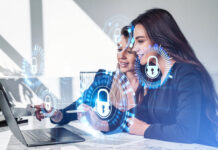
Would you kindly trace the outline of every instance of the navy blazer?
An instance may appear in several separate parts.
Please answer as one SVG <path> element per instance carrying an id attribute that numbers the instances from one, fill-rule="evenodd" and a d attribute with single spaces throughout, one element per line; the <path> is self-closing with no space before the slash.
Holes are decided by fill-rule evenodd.
<path id="1" fill-rule="evenodd" d="M 199 72 L 194 65 L 190 64 L 182 63 L 175 63 L 173 67 L 171 72 L 172 78 L 169 78 L 165 84 L 160 87 L 156 89 L 149 89 L 141 104 L 138 105 L 136 109 L 137 110 L 136 115 L 137 118 L 151 125 L 144 133 L 144 137 L 147 138 L 177 142 L 190 143 L 197 143 L 214 146 L 218 146 L 218 142 L 216 140 L 216 132 L 213 125 L 209 120 L 206 115 L 206 97 L 202 93 L 202 88 L 201 77 Z"/>

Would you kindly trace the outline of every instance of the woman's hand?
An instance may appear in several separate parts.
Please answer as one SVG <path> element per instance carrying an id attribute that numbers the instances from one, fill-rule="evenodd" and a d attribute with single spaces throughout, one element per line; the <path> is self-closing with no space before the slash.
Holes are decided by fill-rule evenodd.
<path id="1" fill-rule="evenodd" d="M 37 119 L 38 120 L 40 121 L 46 117 L 43 113 L 43 111 L 47 110 L 45 108 L 45 104 L 43 103 L 39 105 L 34 105 L 33 108 L 37 109 L 35 110 L 35 114 Z M 62 111 L 61 113 L 58 109 L 57 111 L 54 112 L 54 114 L 52 114 L 51 119 L 55 122 L 59 122 L 63 117 Z M 53 108 L 48 112 L 45 113 L 49 113 L 52 112 Z"/>
<path id="2" fill-rule="evenodd" d="M 36 118 L 40 121 L 45 118 L 44 114 L 42 113 L 42 109 L 44 109 L 45 108 L 44 103 L 39 105 L 34 105 L 33 108 L 37 109 L 35 110 L 35 114 Z"/>
<path id="3" fill-rule="evenodd" d="M 128 120 L 129 133 L 131 134 L 140 135 L 144 136 L 144 133 L 146 130 L 150 125 L 145 122 L 142 121 L 136 118 L 128 118 L 127 122 Z"/>
<path id="4" fill-rule="evenodd" d="M 109 131 L 109 127 L 108 122 L 100 119 L 99 118 L 93 110 L 92 107 L 89 106 L 85 104 L 81 104 L 78 109 L 85 111 L 81 113 L 82 112 L 78 113 L 78 120 L 80 120 L 84 115 L 88 121 L 93 128 L 97 130 L 104 131 Z"/>

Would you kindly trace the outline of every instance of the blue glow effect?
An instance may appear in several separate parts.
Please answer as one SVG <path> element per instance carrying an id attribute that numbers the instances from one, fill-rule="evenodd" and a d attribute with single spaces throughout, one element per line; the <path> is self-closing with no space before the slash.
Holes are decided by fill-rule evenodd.
<path id="1" fill-rule="evenodd" d="M 33 84 L 28 78 L 24 78 L 24 82 L 30 87 L 34 86 L 33 85 Z"/>
<path id="2" fill-rule="evenodd" d="M 134 97 L 135 93 L 134 93 L 132 88 L 131 88 L 127 90 L 127 86 L 130 84 L 128 80 L 125 75 L 118 70 L 117 69 L 114 77 L 112 72 L 98 72 L 95 76 L 94 82 L 93 82 L 89 88 L 85 90 L 83 89 L 80 91 L 84 91 L 82 95 L 81 100 L 78 101 L 77 106 L 78 107 L 80 106 L 78 105 L 85 104 L 91 106 L 93 109 L 95 106 L 96 98 L 96 94 L 98 90 L 103 88 L 108 90 L 109 92 L 111 87 L 113 79 L 118 79 L 118 81 L 123 91 L 126 96 L 126 98 L 122 97 L 118 104 L 117 104 L 119 108 L 120 105 L 120 108 L 124 110 L 124 111 L 123 113 L 117 109 L 115 109 L 115 112 L 111 113 L 111 115 L 107 118 L 102 118 L 96 113 L 99 118 L 99 119 L 104 120 L 108 122 L 109 126 L 116 126 L 116 129 L 115 129 L 109 132 L 113 132 L 114 130 L 120 129 L 127 130 L 128 127 L 126 126 L 127 118 L 131 116 L 131 117 L 134 116 L 134 112 L 130 113 L 127 111 L 125 111 L 126 110 L 127 106 L 127 100 L 126 102 L 127 94 L 127 93 L 132 92 L 132 96 Z M 100 126 L 101 123 L 102 122 L 98 122 Z M 118 124 L 119 122 L 119 126 L 117 126 Z"/>
<path id="3" fill-rule="evenodd" d="M 129 27 L 131 26 L 129 26 L 127 30 L 129 34 L 128 40 L 125 48 L 121 49 L 123 50 L 119 52 L 119 53 L 128 49 L 129 48 L 133 48 L 134 43 L 135 41 L 133 36 L 134 26 Z M 121 36 L 121 35 L 120 34 L 120 36 Z"/>
<path id="4" fill-rule="evenodd" d="M 45 105 L 45 100 L 46 96 L 49 96 L 51 101 L 50 104 L 49 104 L 52 109 L 48 112 L 44 107 L 41 108 L 42 112 L 45 117 L 51 117 L 55 112 L 58 108 L 57 107 L 57 101 L 58 103 L 57 99 L 54 94 L 43 86 L 41 86 L 39 85 L 36 90 L 36 94 L 43 102 Z"/>
<path id="5" fill-rule="evenodd" d="M 81 99 L 77 104 L 78 106 L 82 104 L 86 104 L 92 107 L 95 107 L 95 104 L 97 96 L 97 91 L 100 89 L 108 89 L 106 90 L 110 91 L 110 89 L 113 77 L 112 79 L 112 77 L 113 73 L 106 71 L 102 71 L 104 72 L 100 72 L 95 75 L 95 77 L 94 81 L 88 89 L 80 89 L 80 91 L 85 91 L 82 94 Z"/>
<path id="6" fill-rule="evenodd" d="M 106 34 L 107 32 L 107 36 L 108 34 L 110 38 L 117 44 L 118 40 L 120 36 L 120 32 L 122 27 L 128 24 L 130 20 L 125 16 L 121 15 L 118 15 L 114 16 L 105 21 L 103 29 Z"/>
<path id="7" fill-rule="evenodd" d="M 135 26 L 133 25 L 131 25 L 131 31 L 134 32 L 134 30 Z"/>
<path id="8" fill-rule="evenodd" d="M 128 30 L 128 33 L 131 33 L 132 31 L 130 27 Z"/>
<path id="9" fill-rule="evenodd" d="M 145 74 L 142 72 L 141 67 L 140 61 L 138 57 L 136 58 L 135 65 L 136 76 L 137 76 L 141 85 L 147 88 L 154 89 L 155 89 L 161 86 L 166 83 L 166 82 L 169 78 L 169 77 L 171 74 L 171 63 L 170 58 L 165 50 L 160 46 L 157 45 L 159 44 L 154 44 L 154 46 L 149 46 L 149 51 L 147 51 L 145 55 L 151 52 L 154 52 L 160 55 L 165 61 L 165 70 L 168 70 L 168 72 L 166 76 L 164 81 L 161 84 L 161 78 L 155 81 L 152 81 L 145 77 Z"/>
<path id="10" fill-rule="evenodd" d="M 34 45 L 31 59 L 31 62 L 29 63 L 25 60 L 22 61 L 22 72 L 24 75 L 31 76 L 41 75 L 43 74 L 44 64 L 44 55 L 43 51 L 44 52 L 42 48 L 38 45 Z"/>

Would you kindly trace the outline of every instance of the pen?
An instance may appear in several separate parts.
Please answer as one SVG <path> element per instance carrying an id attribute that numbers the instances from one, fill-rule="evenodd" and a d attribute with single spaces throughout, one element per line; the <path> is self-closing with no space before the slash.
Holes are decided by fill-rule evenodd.
<path id="1" fill-rule="evenodd" d="M 77 113 L 86 112 L 88 111 L 80 110 L 69 110 L 65 112 L 70 113 Z"/>

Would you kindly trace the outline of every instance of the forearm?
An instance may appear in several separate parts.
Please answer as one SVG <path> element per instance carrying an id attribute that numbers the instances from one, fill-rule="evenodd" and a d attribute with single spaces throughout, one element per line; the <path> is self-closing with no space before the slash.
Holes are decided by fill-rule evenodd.
<path id="1" fill-rule="evenodd" d="M 70 121 L 77 120 L 77 113 L 67 113 L 67 112 L 64 108 L 63 110 L 59 110 L 55 112 L 55 113 L 51 118 L 50 116 L 50 121 L 54 124 L 63 125 L 69 123 Z"/>

